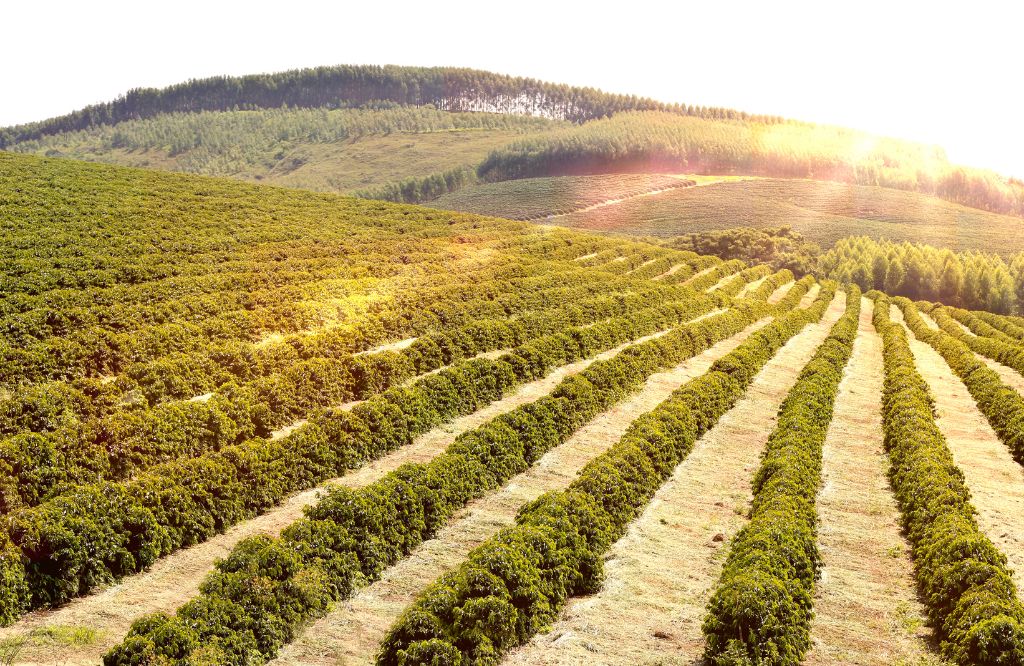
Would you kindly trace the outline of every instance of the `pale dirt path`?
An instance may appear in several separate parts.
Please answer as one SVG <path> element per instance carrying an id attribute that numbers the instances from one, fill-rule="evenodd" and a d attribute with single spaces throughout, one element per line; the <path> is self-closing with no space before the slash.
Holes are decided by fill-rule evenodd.
<path id="1" fill-rule="evenodd" d="M 821 284 L 815 283 L 801 299 L 798 304 L 797 308 L 804 309 L 810 306 L 813 301 L 817 298 L 821 290 Z"/>
<path id="2" fill-rule="evenodd" d="M 1014 461 L 1008 449 L 998 438 L 965 386 L 955 375 L 938 352 L 929 345 L 918 340 L 907 327 L 907 333 L 918 370 L 927 382 L 935 399 L 938 427 L 947 440 L 956 465 L 961 469 L 978 513 L 976 517 L 981 530 L 1008 558 L 1018 592 L 1024 591 L 1024 468 Z M 902 312 L 894 305 L 891 309 L 893 321 L 904 322 Z"/>
<path id="3" fill-rule="evenodd" d="M 685 285 L 700 277 L 705 275 L 710 272 L 711 272 L 717 268 L 717 265 L 715 265 L 699 271 L 685 280 L 682 281 L 681 284 Z"/>
<path id="4" fill-rule="evenodd" d="M 780 286 L 767 298 L 767 302 L 772 305 L 776 304 L 784 298 L 795 285 L 795 281 L 791 281 Z"/>
<path id="5" fill-rule="evenodd" d="M 763 277 L 748 283 L 738 292 L 736 298 L 744 298 L 752 291 L 756 289 L 766 280 L 767 280 L 768 276 Z"/>
<path id="6" fill-rule="evenodd" d="M 873 302 L 862 297 L 858 331 L 850 361 L 839 386 L 833 418 L 823 448 L 823 484 L 817 499 L 819 519 L 818 538 L 823 560 L 822 576 L 816 587 L 811 635 L 812 647 L 804 662 L 808 666 L 826 666 L 840 663 L 867 666 L 938 663 L 931 646 L 932 633 L 924 626 L 925 610 L 917 597 L 909 546 L 902 537 L 897 506 L 887 480 L 888 461 L 883 444 L 881 405 L 883 372 L 881 339 L 871 323 Z"/>
<path id="7" fill-rule="evenodd" d="M 680 270 L 689 265 L 685 262 L 683 263 L 675 264 L 663 273 L 652 278 L 652 280 L 662 280 L 674 274 Z"/>
<path id="8" fill-rule="evenodd" d="M 845 309 L 845 293 L 839 292 L 819 324 L 810 325 L 784 345 L 757 376 L 743 397 L 702 437 L 626 533 L 606 555 L 606 579 L 601 591 L 591 597 L 572 599 L 550 632 L 535 637 L 526 645 L 512 653 L 504 663 L 519 665 L 573 664 L 584 665 L 692 664 L 700 662 L 704 644 L 701 626 L 709 596 L 720 575 L 730 538 L 745 524 L 751 498 L 750 484 L 769 434 L 775 426 L 777 410 L 803 368 Z"/>
<path id="9" fill-rule="evenodd" d="M 709 294 L 714 292 L 736 277 L 738 273 L 734 273 L 724 276 L 717 282 L 713 285 L 707 288 L 704 292 Z"/>
<path id="10" fill-rule="evenodd" d="M 591 358 L 558 368 L 545 378 L 522 386 L 511 394 L 469 415 L 440 426 L 418 438 L 410 445 L 369 463 L 343 477 L 325 482 L 319 487 L 293 495 L 269 511 L 205 542 L 162 558 L 150 569 L 87 597 L 79 598 L 56 610 L 32 612 L 10 627 L 0 629 L 0 641 L 49 627 L 88 627 L 100 632 L 96 640 L 85 646 L 59 646 L 52 643 L 25 646 L 15 663 L 21 665 L 58 663 L 72 665 L 100 663 L 102 654 L 124 637 L 134 619 L 144 614 L 161 611 L 171 612 L 198 594 L 200 583 L 218 559 L 226 557 L 240 540 L 257 535 L 278 535 L 280 531 L 301 517 L 303 508 L 315 501 L 326 485 L 335 484 L 358 487 L 371 483 L 405 463 L 426 462 L 445 449 L 457 436 L 517 407 L 546 395 L 565 377 L 580 372 L 597 360 L 608 359 L 629 345 L 655 338 L 667 332 L 663 331 L 620 346 Z"/>
<path id="11" fill-rule="evenodd" d="M 599 252 L 594 252 L 585 255 L 574 258 L 573 261 L 584 261 L 592 258 L 597 256 Z"/>
<path id="12" fill-rule="evenodd" d="M 689 186 L 681 183 L 679 186 L 658 189 L 640 193 L 635 195 L 614 199 L 606 200 L 586 207 L 563 213 L 544 215 L 532 219 L 550 221 L 558 218 L 576 214 L 581 214 L 609 206 L 618 205 L 624 202 L 660 194 Z"/>
<path id="13" fill-rule="evenodd" d="M 533 220 L 550 220 L 571 215 L 585 213 L 605 207 L 619 204 L 637 199 L 688 188 L 708 186 L 730 181 L 754 179 L 742 177 L 723 177 L 719 178 L 706 176 L 694 176 L 686 174 L 663 174 L 683 180 L 694 180 L 695 182 L 681 184 L 677 186 L 657 189 L 621 198 L 608 200 L 579 209 L 568 212 L 542 216 Z"/>
<path id="14" fill-rule="evenodd" d="M 410 347 L 418 339 L 418 335 L 397 341 L 380 345 L 374 348 L 355 353 L 353 356 L 360 356 L 377 354 L 387 351 L 399 351 Z"/>
<path id="15" fill-rule="evenodd" d="M 1019 393 L 1024 394 L 1024 376 L 1015 370 L 981 354 L 974 352 L 976 358 L 997 374 L 1002 382 L 1014 389 Z M 938 327 L 927 313 L 919 312 L 926 323 L 936 328 Z M 966 334 L 976 337 L 975 334 L 962 324 L 953 320 Z"/>
<path id="16" fill-rule="evenodd" d="M 638 416 L 653 409 L 683 383 L 707 371 L 713 362 L 736 347 L 753 332 L 769 322 L 766 318 L 668 371 L 652 375 L 641 390 L 595 418 L 563 444 L 550 451 L 532 468 L 514 478 L 501 490 L 474 502 L 458 513 L 446 527 L 387 572 L 381 580 L 369 586 L 310 627 L 294 642 L 284 648 L 274 664 L 311 666 L 372 663 L 381 640 L 404 608 L 414 601 L 417 594 L 445 571 L 457 566 L 472 550 L 503 527 L 512 524 L 520 507 L 545 492 L 565 488 L 584 465 L 616 443 Z"/>

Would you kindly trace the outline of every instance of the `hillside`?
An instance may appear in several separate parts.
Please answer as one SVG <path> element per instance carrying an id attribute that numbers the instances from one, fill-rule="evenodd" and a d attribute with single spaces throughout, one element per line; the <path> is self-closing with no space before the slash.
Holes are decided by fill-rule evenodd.
<path id="1" fill-rule="evenodd" d="M 423 106 L 382 109 L 285 109 L 171 114 L 43 137 L 11 146 L 14 151 L 52 157 L 66 157 L 123 165 L 228 177 L 313 190 L 348 192 L 480 163 L 490 152 L 527 133 L 540 134 L 565 124 L 534 117 L 480 113 L 448 113 Z"/>
<path id="2" fill-rule="evenodd" d="M 0 130 L 0 149 L 241 178 L 320 190 L 353 191 L 372 198 L 421 203 L 474 183 L 535 177 L 622 173 L 678 173 L 808 179 L 875 186 L 925 194 L 986 211 L 1024 216 L 1024 185 L 991 172 L 950 164 L 941 148 L 857 131 L 725 109 L 676 104 L 466 69 L 340 66 L 243 77 L 221 77 L 187 82 L 161 90 L 134 90 L 109 103 L 94 105 L 65 116 Z"/>
<path id="3" fill-rule="evenodd" d="M 545 221 L 574 228 L 637 236 L 670 237 L 683 234 L 725 230 L 737 227 L 768 228 L 788 226 L 825 248 L 848 236 L 863 235 L 878 239 L 924 243 L 957 251 L 979 250 L 1008 255 L 1024 250 L 1024 240 L 1019 232 L 1024 224 L 1019 217 L 986 212 L 917 193 L 891 189 L 803 179 L 701 177 L 679 173 L 677 178 L 694 180 L 700 187 L 682 187 L 650 196 L 632 197 L 608 186 L 610 176 L 534 178 L 474 186 L 440 198 L 430 204 L 437 207 L 520 219 L 523 207 L 543 200 L 544 212 L 559 216 Z M 620 200 L 613 205 L 582 211 L 590 204 L 576 203 L 582 191 L 593 199 Z M 620 176 L 627 184 L 637 176 L 625 174 Z M 664 189 L 656 184 L 640 192 Z"/>
<path id="4" fill-rule="evenodd" d="M 13 664 L 382 664 L 752 663 L 770 653 L 777 663 L 1006 665 L 1024 655 L 1023 544 L 1024 329 L 1019 318 L 933 306 L 837 283 L 585 231 L 222 179 L 0 153 L 0 512 L 0 649 Z M 886 251 L 863 240 L 835 249 L 851 259 Z M 548 199 L 589 203 L 573 188 L 551 188 Z M 662 187 L 656 180 L 605 182 L 610 187 Z"/>

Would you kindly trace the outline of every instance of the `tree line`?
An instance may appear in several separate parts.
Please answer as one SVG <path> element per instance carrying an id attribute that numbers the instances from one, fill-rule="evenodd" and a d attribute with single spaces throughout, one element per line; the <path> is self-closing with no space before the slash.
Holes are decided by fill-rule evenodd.
<path id="1" fill-rule="evenodd" d="M 904 296 L 913 300 L 927 300 L 972 310 L 983 310 L 1002 314 L 1024 311 L 1024 253 L 1019 253 L 1006 260 L 997 255 L 973 251 L 960 253 L 909 242 L 876 241 L 866 237 L 853 237 L 840 241 L 819 259 L 819 272 L 839 280 L 853 282 L 865 290 L 876 289 L 894 296 Z"/>
<path id="2" fill-rule="evenodd" d="M 42 136 L 151 117 L 167 113 L 277 108 L 281 107 L 328 108 L 374 105 L 383 101 L 405 105 L 431 105 L 446 111 L 477 111 L 544 116 L 579 123 L 629 110 L 652 110 L 717 119 L 754 119 L 764 122 L 782 122 L 782 118 L 752 114 L 725 108 L 664 103 L 644 97 L 607 93 L 597 89 L 558 84 L 465 68 L 342 65 L 236 77 L 222 76 L 191 80 L 161 89 L 136 88 L 112 101 L 91 105 L 65 115 L 46 120 L 0 129 L 0 150 L 16 142 L 38 139 Z"/>

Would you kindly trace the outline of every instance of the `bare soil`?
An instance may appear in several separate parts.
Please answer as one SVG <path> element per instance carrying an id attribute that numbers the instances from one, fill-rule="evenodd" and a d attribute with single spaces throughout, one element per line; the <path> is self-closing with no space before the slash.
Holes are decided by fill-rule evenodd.
<path id="1" fill-rule="evenodd" d="M 792 281 L 778 287 L 768 298 L 767 301 L 770 304 L 776 304 L 785 297 L 795 284 L 796 282 Z"/>
<path id="2" fill-rule="evenodd" d="M 962 471 L 977 511 L 977 521 L 982 531 L 1007 556 L 1018 591 L 1022 591 L 1024 583 L 1024 469 L 1012 458 L 1008 449 L 998 438 L 965 386 L 955 375 L 938 352 L 929 345 L 916 339 L 908 329 L 908 335 L 918 370 L 927 382 L 935 400 L 938 427 L 947 440 L 955 462 Z M 893 321 L 903 321 L 902 314 L 893 306 Z"/>
<path id="3" fill-rule="evenodd" d="M 641 390 L 588 423 L 563 444 L 549 452 L 532 468 L 514 478 L 501 490 L 472 503 L 436 536 L 388 571 L 381 580 L 367 587 L 308 628 L 296 641 L 286 647 L 274 664 L 300 664 L 304 666 L 372 663 L 380 641 L 405 607 L 442 572 L 457 566 L 470 551 L 505 526 L 512 524 L 520 507 L 545 492 L 565 488 L 585 464 L 617 442 L 636 417 L 653 409 L 683 383 L 707 371 L 713 362 L 733 349 L 755 330 L 768 322 L 766 318 L 669 371 L 652 375 Z"/>
<path id="4" fill-rule="evenodd" d="M 849 363 L 839 387 L 834 414 L 823 449 L 823 484 L 817 499 L 819 517 L 818 538 L 824 565 L 814 601 L 815 616 L 811 628 L 812 648 L 804 663 L 810 666 L 824 666 L 837 663 L 876 666 L 937 662 L 933 633 L 925 625 L 925 609 L 917 598 L 909 547 L 901 533 L 898 508 L 885 475 L 889 465 L 883 444 L 881 401 L 883 372 L 881 339 L 871 323 L 873 302 L 863 297 L 857 337 Z"/>
<path id="5" fill-rule="evenodd" d="M 536 637 L 505 660 L 510 664 L 578 664 L 582 665 L 695 664 L 702 659 L 703 645 L 701 626 L 709 596 L 720 575 L 730 539 L 746 521 L 750 499 L 750 483 L 767 439 L 775 425 L 777 410 L 802 369 L 844 310 L 845 295 L 839 292 L 820 323 L 809 326 L 785 345 L 757 376 L 743 398 L 704 435 L 620 541 L 606 555 L 606 580 L 602 590 L 591 597 L 572 600 L 550 632 Z"/>

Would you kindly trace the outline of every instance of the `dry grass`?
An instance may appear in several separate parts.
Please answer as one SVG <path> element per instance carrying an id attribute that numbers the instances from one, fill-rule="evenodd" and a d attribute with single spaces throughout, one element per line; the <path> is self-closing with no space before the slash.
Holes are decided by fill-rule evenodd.
<path id="1" fill-rule="evenodd" d="M 935 399 L 938 427 L 947 440 L 956 465 L 962 470 L 977 511 L 977 521 L 982 531 L 1007 556 L 1018 591 L 1024 591 L 1024 483 L 1024 469 L 1013 460 L 1008 449 L 998 438 L 965 386 L 955 375 L 940 355 L 931 346 L 916 339 L 908 328 L 908 334 L 918 370 L 927 382 Z M 893 306 L 893 320 L 902 321 L 902 314 Z"/>
<path id="2" fill-rule="evenodd" d="M 778 287 L 767 299 L 768 304 L 776 304 L 783 299 L 794 286 L 796 282 L 792 281 Z"/>
<path id="3" fill-rule="evenodd" d="M 762 449 L 775 423 L 777 410 L 802 369 L 843 311 L 845 298 L 840 292 L 819 324 L 810 326 L 789 341 L 758 375 L 743 398 L 699 441 L 624 536 L 605 557 L 607 578 L 602 591 L 591 597 L 572 600 L 550 632 L 536 637 L 507 660 L 508 664 L 621 664 L 631 666 L 643 664 L 699 664 L 703 648 L 701 625 L 709 595 L 720 574 L 729 540 L 745 523 L 750 500 L 750 482 Z"/>
<path id="4" fill-rule="evenodd" d="M 544 492 L 561 489 L 569 484 L 586 463 L 617 442 L 637 416 L 654 408 L 683 383 L 705 372 L 715 360 L 733 349 L 756 329 L 768 322 L 767 318 L 669 371 L 652 375 L 640 391 L 597 417 L 578 431 L 565 443 L 549 452 L 529 470 L 515 477 L 501 490 L 471 504 L 457 515 L 449 525 L 386 573 L 381 580 L 369 586 L 308 628 L 300 638 L 285 648 L 275 664 L 301 664 L 305 666 L 339 664 L 371 664 L 377 649 L 387 630 L 416 595 L 442 572 L 458 565 L 472 549 L 513 521 L 519 508 Z"/>
<path id="5" fill-rule="evenodd" d="M 871 323 L 872 301 L 863 298 L 857 339 L 837 395 L 836 406 L 824 446 L 823 461 L 823 484 L 817 500 L 819 518 L 818 535 L 824 564 L 814 603 L 815 617 L 812 626 L 812 649 L 804 662 L 809 666 L 821 666 L 838 663 L 877 666 L 938 662 L 933 649 L 933 634 L 924 626 L 924 608 L 916 597 L 913 569 L 908 546 L 901 534 L 898 509 L 885 476 L 889 464 L 884 451 L 881 419 L 882 363 L 882 342 Z"/>
<path id="6" fill-rule="evenodd" d="M 244 538 L 259 535 L 275 535 L 302 516 L 303 508 L 313 502 L 326 485 L 337 483 L 352 487 L 361 487 L 376 480 L 405 463 L 428 461 L 449 445 L 459 434 L 477 427 L 499 415 L 547 394 L 565 377 L 580 372 L 596 360 L 609 358 L 633 342 L 588 359 L 559 368 L 543 379 L 524 385 L 510 395 L 471 414 L 441 426 L 418 438 L 412 444 L 364 466 L 341 478 L 328 481 L 320 487 L 291 496 L 275 508 L 254 519 L 238 525 L 206 542 L 163 558 L 150 569 L 90 596 L 78 599 L 59 609 L 28 614 L 13 626 L 0 630 L 0 642 L 52 627 L 71 626 L 89 627 L 97 632 L 99 638 L 88 645 L 49 646 L 41 647 L 30 642 L 25 645 L 16 664 L 57 663 L 72 665 L 99 663 L 102 653 L 122 639 L 133 620 L 143 614 L 161 611 L 171 612 L 197 594 L 200 582 L 217 560 L 228 555 L 236 544 Z M 640 338 L 636 343 L 663 335 L 667 331 Z"/>
<path id="7" fill-rule="evenodd" d="M 753 290 L 758 288 L 767 278 L 766 276 L 756 280 L 752 282 L 747 283 L 737 294 L 736 298 L 744 298 Z"/>

